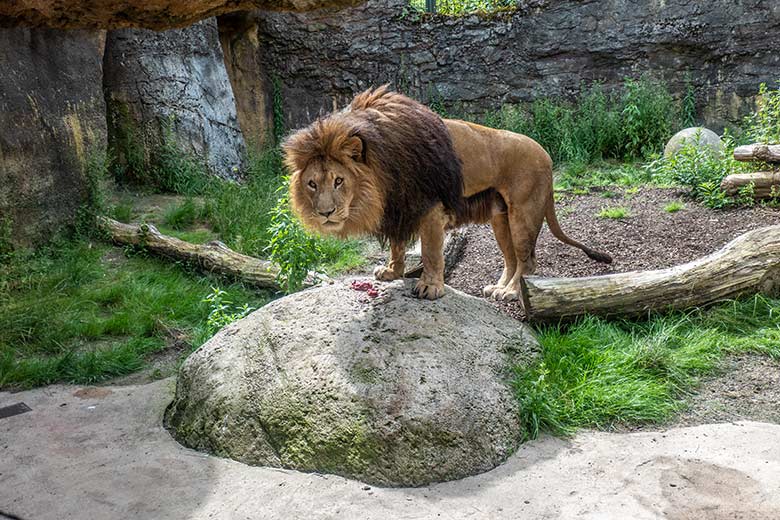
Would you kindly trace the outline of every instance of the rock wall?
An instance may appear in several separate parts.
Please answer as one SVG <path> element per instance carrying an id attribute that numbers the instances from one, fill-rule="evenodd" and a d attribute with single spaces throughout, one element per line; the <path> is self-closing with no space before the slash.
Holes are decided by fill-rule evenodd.
<path id="1" fill-rule="evenodd" d="M 87 2 L 74 0 L 3 0 L 0 4 L 0 27 L 14 27 L 21 26 L 72 29 L 96 28 L 107 29 L 142 27 L 160 30 L 187 26 L 200 20 L 235 11 L 246 9 L 307 10 L 325 7 L 345 7 L 357 4 L 363 0 L 91 0 Z"/>
<path id="2" fill-rule="evenodd" d="M 102 61 L 105 33 L 101 31 L 74 31 L 64 32 L 45 29 L 20 29 L 0 29 L 0 165 L 0 222 L 10 219 L 13 242 L 19 245 L 30 245 L 47 238 L 58 228 L 73 220 L 79 207 L 86 199 L 85 165 L 91 154 L 104 152 L 106 144 L 105 105 L 102 90 Z"/>
<path id="3" fill-rule="evenodd" d="M 142 29 L 124 29 L 108 32 L 104 62 L 104 88 L 109 111 L 109 128 L 112 145 L 119 160 L 123 160 L 125 144 L 121 141 L 127 133 L 134 133 L 134 139 L 142 140 L 142 149 L 148 153 L 156 148 L 168 126 L 182 149 L 204 159 L 212 173 L 225 178 L 236 177 L 241 167 L 244 148 L 243 136 L 238 124 L 235 101 L 223 59 L 216 21 L 213 17 L 186 28 L 159 32 Z"/>
<path id="4" fill-rule="evenodd" d="M 257 12 L 252 15 L 258 26 L 259 50 L 264 68 L 280 79 L 288 125 L 298 126 L 346 101 L 358 90 L 387 82 L 424 100 L 439 99 L 443 104 L 472 112 L 485 112 L 502 104 L 528 101 L 541 96 L 572 96 L 585 83 L 602 80 L 609 87 L 618 87 L 626 76 L 635 77 L 646 71 L 668 82 L 674 93 L 683 94 L 687 75 L 696 90 L 701 118 L 715 128 L 735 119 L 750 108 L 760 81 L 772 82 L 780 77 L 780 3 L 775 0 L 715 0 L 706 3 L 683 0 L 613 0 L 593 1 L 571 0 L 522 0 L 517 12 L 483 17 L 420 16 L 407 8 L 404 0 L 371 0 L 358 8 L 337 12 L 324 10 L 305 14 Z"/>

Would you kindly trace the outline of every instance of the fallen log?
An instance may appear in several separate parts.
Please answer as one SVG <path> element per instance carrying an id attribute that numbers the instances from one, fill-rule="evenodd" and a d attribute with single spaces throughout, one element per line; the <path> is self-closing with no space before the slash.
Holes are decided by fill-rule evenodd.
<path id="1" fill-rule="evenodd" d="M 446 278 L 461 259 L 467 240 L 467 234 L 465 228 L 450 230 L 445 237 L 443 247 L 444 265 L 444 273 Z M 407 261 L 414 257 L 413 266 L 406 269 L 404 273 L 404 278 L 418 278 L 422 275 L 423 269 L 423 265 L 421 261 L 421 254 L 419 241 L 418 240 L 413 251 L 407 253 Z"/>
<path id="2" fill-rule="evenodd" d="M 110 236 L 115 243 L 142 247 L 154 253 L 195 265 L 206 271 L 228 276 L 242 281 L 250 285 L 264 289 L 281 290 L 276 279 L 280 269 L 272 263 L 233 251 L 220 241 L 213 241 L 206 244 L 195 244 L 162 234 L 151 224 L 130 225 L 105 217 L 98 217 L 98 223 Z"/>
<path id="3" fill-rule="evenodd" d="M 765 171 L 760 172 L 741 174 L 733 174 L 724 178 L 721 184 L 721 189 L 728 195 L 732 197 L 738 196 L 740 189 L 753 184 L 753 198 L 760 200 L 780 197 L 780 172 Z"/>
<path id="4" fill-rule="evenodd" d="M 733 153 L 734 159 L 738 161 L 746 161 L 780 162 L 780 144 L 775 144 L 773 145 L 758 143 L 736 147 Z"/>
<path id="5" fill-rule="evenodd" d="M 748 232 L 732 241 L 715 253 L 689 263 L 666 269 L 632 272 L 581 278 L 546 278 L 530 276 L 522 280 L 522 298 L 527 317 L 534 320 L 548 320 L 574 317 L 585 314 L 637 316 L 652 311 L 662 311 L 708 305 L 722 300 L 759 292 L 780 297 L 780 224 Z"/>

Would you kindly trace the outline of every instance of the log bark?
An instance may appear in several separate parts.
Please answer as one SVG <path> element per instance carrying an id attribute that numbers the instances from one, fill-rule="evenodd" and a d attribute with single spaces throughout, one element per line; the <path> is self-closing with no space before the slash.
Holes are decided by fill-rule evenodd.
<path id="1" fill-rule="evenodd" d="M 453 229 L 446 234 L 443 247 L 444 262 L 445 266 L 444 271 L 445 278 L 450 274 L 452 270 L 457 264 L 461 257 L 467 241 L 466 229 Z M 414 266 L 406 269 L 404 273 L 404 278 L 417 278 L 421 276 L 423 271 L 423 263 L 419 260 L 414 263 Z"/>
<path id="2" fill-rule="evenodd" d="M 776 162 L 780 162 L 780 144 L 771 145 L 758 143 L 748 145 L 740 146 L 735 149 L 733 153 L 734 159 L 738 161 L 753 161 Z"/>
<path id="3" fill-rule="evenodd" d="M 780 196 L 780 171 L 775 172 L 770 171 L 742 174 L 733 174 L 724 178 L 721 184 L 721 189 L 728 195 L 732 197 L 738 195 L 740 189 L 753 183 L 754 188 L 754 198 L 758 200 L 763 199 L 775 198 Z"/>
<path id="4" fill-rule="evenodd" d="M 556 278 L 526 277 L 522 283 L 522 296 L 527 316 L 534 320 L 549 320 L 574 317 L 588 313 L 602 315 L 639 315 L 654 311 L 662 311 L 708 305 L 722 300 L 763 291 L 776 297 L 780 289 L 780 226 L 771 226 L 749 232 L 737 238 L 715 253 L 692 262 L 666 269 L 647 271 L 640 271 L 582 278 Z"/>
<path id="5" fill-rule="evenodd" d="M 114 242 L 123 245 L 141 246 L 154 253 L 195 265 L 204 270 L 237 279 L 253 286 L 265 289 L 280 290 L 276 277 L 279 271 L 273 263 L 242 254 L 234 251 L 221 242 L 213 241 L 203 245 L 190 243 L 161 233 L 152 224 L 130 225 L 105 217 L 98 217 L 98 224 L 108 232 Z"/>

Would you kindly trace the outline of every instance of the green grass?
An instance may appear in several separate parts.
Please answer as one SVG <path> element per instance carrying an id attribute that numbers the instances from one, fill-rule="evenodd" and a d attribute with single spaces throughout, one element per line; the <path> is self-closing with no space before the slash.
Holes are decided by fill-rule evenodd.
<path id="1" fill-rule="evenodd" d="M 685 204 L 679 201 L 672 201 L 664 206 L 664 211 L 668 213 L 674 213 L 685 209 Z"/>
<path id="2" fill-rule="evenodd" d="M 591 164 L 608 159 L 627 160 L 643 159 L 661 151 L 666 141 L 682 123 L 685 116 L 685 104 L 674 100 L 665 84 L 647 76 L 637 79 L 626 79 L 620 91 L 609 92 L 598 82 L 583 89 L 578 98 L 572 101 L 556 98 L 539 98 L 529 105 L 505 105 L 498 111 L 486 114 L 482 122 L 488 126 L 504 129 L 530 136 L 544 147 L 556 163 L 569 163 L 577 165 Z"/>
<path id="3" fill-rule="evenodd" d="M 619 320 L 613 321 L 591 317 L 583 318 L 570 325 L 550 325 L 537 328 L 542 353 L 537 363 L 530 367 L 516 369 L 514 388 L 520 403 L 527 436 L 534 439 L 540 431 L 566 435 L 585 427 L 607 429 L 623 424 L 659 423 L 670 419 L 685 406 L 684 396 L 694 390 L 700 377 L 713 372 L 725 354 L 756 351 L 780 359 L 780 300 L 757 296 L 743 300 L 727 303 L 705 310 L 697 310 L 687 314 L 676 313 L 635 321 Z"/>
<path id="4" fill-rule="evenodd" d="M 193 225 L 199 217 L 201 212 L 192 198 L 188 197 L 180 204 L 171 207 L 163 214 L 163 222 L 172 229 L 181 230 Z"/>
<path id="5" fill-rule="evenodd" d="M 436 0 L 436 13 L 451 16 L 460 16 L 475 13 L 490 13 L 500 11 L 512 11 L 516 9 L 516 2 L 512 0 Z M 426 12 L 426 4 L 425 0 L 410 0 L 409 5 L 418 12 Z"/>
<path id="6" fill-rule="evenodd" d="M 182 331 L 191 346 L 196 347 L 206 340 L 205 325 L 210 309 L 203 299 L 210 294 L 212 285 L 223 289 L 237 305 L 262 306 L 270 297 L 212 277 L 190 272 L 178 265 L 136 253 L 126 258 L 119 248 L 83 240 L 55 244 L 37 253 L 16 252 L 0 264 L 0 388 L 37 386 L 59 381 L 89 383 L 132 372 L 142 367 L 149 354 L 164 348 L 171 330 Z"/>
<path id="7" fill-rule="evenodd" d="M 617 219 L 623 219 L 629 217 L 630 215 L 628 208 L 624 207 L 602 207 L 598 214 L 598 218 Z"/>

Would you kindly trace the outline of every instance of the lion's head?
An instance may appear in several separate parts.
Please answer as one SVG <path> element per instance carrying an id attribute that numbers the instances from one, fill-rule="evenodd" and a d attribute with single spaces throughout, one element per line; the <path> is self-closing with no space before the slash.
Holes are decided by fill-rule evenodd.
<path id="1" fill-rule="evenodd" d="M 309 229 L 342 237 L 370 234 L 399 241 L 407 241 L 416 232 L 422 217 L 438 204 L 456 214 L 461 211 L 463 186 L 460 161 L 454 151 L 449 133 L 441 118 L 421 104 L 405 96 L 389 91 L 386 86 L 358 94 L 346 109 L 318 120 L 290 136 L 283 145 L 286 165 L 290 171 L 290 196 L 292 209 Z"/>
<path id="2" fill-rule="evenodd" d="M 306 227 L 324 234 L 333 234 L 341 237 L 375 233 L 381 223 L 384 207 L 384 187 L 379 184 L 381 177 L 376 174 L 368 163 L 366 145 L 359 133 L 359 129 L 345 119 L 333 117 L 316 123 L 290 137 L 283 145 L 288 169 L 292 172 L 290 183 L 291 205 Z"/>

